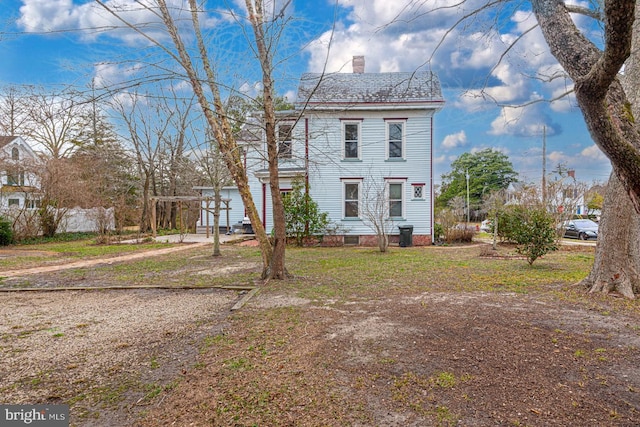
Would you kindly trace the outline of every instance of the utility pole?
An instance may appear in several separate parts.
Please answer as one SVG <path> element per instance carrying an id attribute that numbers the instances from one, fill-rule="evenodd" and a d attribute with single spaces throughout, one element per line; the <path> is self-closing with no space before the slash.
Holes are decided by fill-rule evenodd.
<path id="1" fill-rule="evenodd" d="M 466 171 L 466 194 L 467 204 L 466 202 L 467 210 L 467 225 L 470 221 L 469 196 L 469 177 L 468 168 Z"/>
<path id="2" fill-rule="evenodd" d="M 541 190 L 542 200 L 543 206 L 546 206 L 546 125 L 543 128 L 543 134 L 542 157 L 542 176 L 541 185 L 542 189 Z"/>

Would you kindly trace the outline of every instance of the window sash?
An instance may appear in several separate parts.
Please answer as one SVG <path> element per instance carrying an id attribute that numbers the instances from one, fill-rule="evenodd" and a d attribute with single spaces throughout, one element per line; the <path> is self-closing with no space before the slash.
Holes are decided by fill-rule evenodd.
<path id="1" fill-rule="evenodd" d="M 278 156 L 280 158 L 288 159 L 292 158 L 292 131 L 293 125 L 281 124 L 278 128 L 278 141 L 279 139 Z"/>
<path id="2" fill-rule="evenodd" d="M 349 182 L 344 184 L 344 218 L 359 218 L 359 183 Z"/>
<path id="3" fill-rule="evenodd" d="M 343 132 L 344 146 L 344 158 L 352 159 L 353 158 L 359 158 L 359 123 L 345 123 Z"/>
<path id="4" fill-rule="evenodd" d="M 388 122 L 388 158 L 403 158 L 403 152 L 404 122 Z"/>
<path id="5" fill-rule="evenodd" d="M 15 172 L 13 173 L 7 173 L 7 186 L 24 186 L 25 184 L 25 173 L 23 172 Z"/>
<path id="6" fill-rule="evenodd" d="M 388 183 L 388 201 L 389 217 L 403 217 L 403 183 Z"/>

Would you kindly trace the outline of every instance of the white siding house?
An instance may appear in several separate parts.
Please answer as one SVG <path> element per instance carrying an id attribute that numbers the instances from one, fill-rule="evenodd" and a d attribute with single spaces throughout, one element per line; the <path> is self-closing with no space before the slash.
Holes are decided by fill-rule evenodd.
<path id="1" fill-rule="evenodd" d="M 387 207 L 388 222 L 392 224 L 396 240 L 399 233 L 398 226 L 413 225 L 413 245 L 431 245 L 433 230 L 433 116 L 445 105 L 437 75 L 427 71 L 399 73 L 364 73 L 363 57 L 354 57 L 354 73 L 318 74 L 305 74 L 301 77 L 294 111 L 280 112 L 277 132 L 280 138 L 279 172 L 282 192 L 291 189 L 294 178 L 307 181 L 310 195 L 318 203 L 320 211 L 328 212 L 331 222 L 337 226 L 339 243 L 344 242 L 375 245 L 375 234 L 363 214 L 373 194 L 370 189 L 382 189 L 384 201 Z M 253 198 L 262 216 L 262 220 L 268 232 L 273 229 L 267 165 L 263 154 L 266 150 L 263 142 L 256 147 L 251 144 L 246 148 L 246 158 Z M 239 199 L 238 191 L 226 193 L 229 198 Z"/>
<path id="2" fill-rule="evenodd" d="M 13 209 L 35 209 L 39 202 L 37 191 L 39 186 L 37 178 L 32 172 L 37 165 L 38 159 L 37 155 L 25 141 L 20 136 L 0 136 L 0 211 L 5 211 L 10 208 Z"/>

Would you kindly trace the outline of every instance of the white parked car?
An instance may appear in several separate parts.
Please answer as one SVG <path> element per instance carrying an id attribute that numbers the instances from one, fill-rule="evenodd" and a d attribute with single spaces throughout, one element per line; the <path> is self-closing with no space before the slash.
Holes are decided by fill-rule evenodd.
<path id="1" fill-rule="evenodd" d="M 480 231 L 489 233 L 492 232 L 493 226 L 491 220 L 487 219 L 483 221 L 482 222 L 480 226 Z"/>

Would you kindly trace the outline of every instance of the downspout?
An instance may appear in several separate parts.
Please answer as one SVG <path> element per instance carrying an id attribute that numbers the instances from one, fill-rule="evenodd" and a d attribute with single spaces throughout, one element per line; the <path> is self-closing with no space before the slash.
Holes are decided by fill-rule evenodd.
<path id="1" fill-rule="evenodd" d="M 266 201 L 267 196 L 266 191 L 266 183 L 262 183 L 262 218 L 263 226 L 266 231 L 266 214 L 267 210 Z"/>
<path id="2" fill-rule="evenodd" d="M 309 120 L 305 116 L 305 192 L 308 201 L 309 195 Z M 305 224 L 305 234 L 308 235 L 309 233 L 309 220 Z"/>
<path id="3" fill-rule="evenodd" d="M 430 118 L 430 155 L 430 199 L 429 203 L 430 209 L 430 227 L 431 241 L 432 245 L 435 243 L 434 238 L 434 192 L 433 171 L 434 167 L 433 162 L 433 113 Z"/>
<path id="4" fill-rule="evenodd" d="M 309 193 L 309 119 L 305 117 L 305 191 L 308 196 Z"/>

